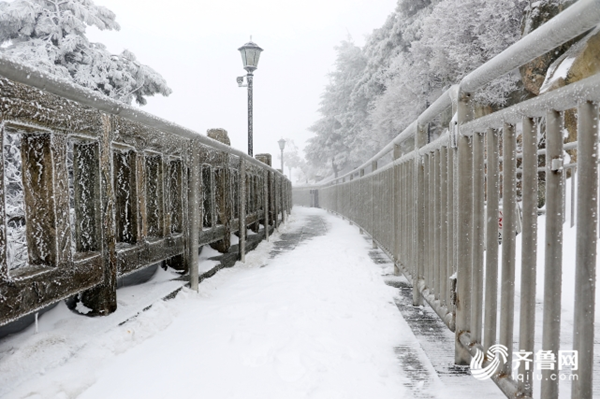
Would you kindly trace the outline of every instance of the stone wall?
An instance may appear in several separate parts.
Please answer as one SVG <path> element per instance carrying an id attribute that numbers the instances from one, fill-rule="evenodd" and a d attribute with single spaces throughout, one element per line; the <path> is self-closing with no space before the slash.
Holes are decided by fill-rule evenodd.
<path id="1" fill-rule="evenodd" d="M 90 309 L 88 315 L 105 315 L 117 310 L 117 279 L 163 260 L 183 273 L 196 271 L 198 247 L 211 244 L 221 252 L 229 251 L 232 232 L 244 236 L 246 226 L 258 229 L 261 225 L 278 223 L 290 209 L 288 182 L 283 175 L 237 151 L 228 149 L 229 141 L 225 129 L 211 129 L 207 135 L 220 143 L 193 134 L 183 135 L 155 127 L 119 115 L 119 108 L 111 113 L 0 76 L 0 130 L 4 142 L 0 167 L 0 199 L 0 218 L 4 221 L 0 230 L 0 326 L 63 299 L 71 298 L 71 304 L 78 301 Z M 239 244 L 239 257 L 243 256 L 244 246 Z"/>

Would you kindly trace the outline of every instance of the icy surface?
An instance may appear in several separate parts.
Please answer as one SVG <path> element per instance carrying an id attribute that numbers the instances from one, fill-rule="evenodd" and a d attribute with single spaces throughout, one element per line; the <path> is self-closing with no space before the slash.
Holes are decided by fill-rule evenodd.
<path id="1" fill-rule="evenodd" d="M 129 184 L 130 177 L 134 172 L 131 167 L 132 162 L 131 159 L 135 156 L 133 152 L 129 150 L 125 151 L 120 151 L 113 148 L 113 154 L 115 161 L 113 162 L 115 170 L 115 190 L 118 197 L 122 198 L 122 203 L 118 202 L 117 205 L 117 211 L 122 214 L 119 220 L 123 222 L 118 233 L 118 241 L 130 243 L 134 241 L 134 233 L 131 225 L 129 221 L 132 217 L 130 213 L 131 205 L 131 201 L 129 188 Z"/>
<path id="2" fill-rule="evenodd" d="M 69 199 L 69 218 L 71 238 L 71 252 L 74 253 L 77 251 L 76 239 L 76 211 L 75 188 L 74 163 L 74 144 L 72 139 L 67 142 L 67 153 L 66 162 L 68 175 Z"/>
<path id="3" fill-rule="evenodd" d="M 161 204 L 162 196 L 161 188 L 159 184 L 161 177 L 161 163 L 162 161 L 160 156 L 146 156 L 145 161 L 147 177 L 146 178 L 146 208 L 148 223 L 148 237 L 162 237 L 161 224 L 162 214 L 161 210 L 162 208 Z"/>
<path id="4" fill-rule="evenodd" d="M 22 133 L 11 129 L 4 129 L 3 140 L 4 173 L 5 195 L 5 199 L 7 231 L 7 262 L 9 270 L 14 270 L 24 267 L 28 265 L 28 257 L 26 231 L 26 223 L 23 179 L 21 153 L 21 145 Z"/>
<path id="5" fill-rule="evenodd" d="M 171 232 L 173 234 L 181 233 L 183 229 L 182 210 L 182 195 L 181 190 L 182 168 L 182 160 L 174 159 L 169 162 L 169 169 L 168 190 L 170 212 L 171 224 L 170 222 Z"/>

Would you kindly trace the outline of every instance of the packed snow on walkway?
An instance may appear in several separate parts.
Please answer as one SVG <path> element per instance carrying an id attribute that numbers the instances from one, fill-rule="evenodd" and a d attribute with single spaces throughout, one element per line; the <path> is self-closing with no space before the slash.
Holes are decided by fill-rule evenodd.
<path id="1" fill-rule="evenodd" d="M 156 302 L 150 309 L 121 325 L 114 325 L 104 333 L 86 337 L 93 319 L 71 314 L 62 304 L 40 317 L 39 333 L 35 334 L 33 327 L 21 333 L 17 340 L 0 341 L 0 374 L 17 367 L 35 370 L 41 364 L 49 364 L 24 382 L 2 381 L 2 384 L 16 384 L 2 397 L 11 398 L 248 398 L 412 398 L 412 393 L 403 385 L 407 382 L 393 349 L 415 339 L 409 327 L 401 317 L 393 301 L 396 290 L 384 284 L 382 274 L 391 272 L 376 265 L 368 256 L 369 244 L 349 223 L 319 210 L 295 207 L 289 221 L 268 243 L 264 242 L 247 256 L 245 265 L 239 262 L 232 268 L 222 270 L 215 276 L 202 282 L 198 293 L 185 289 L 173 300 Z M 291 252 L 282 252 L 271 260 L 269 254 L 279 234 L 299 230 L 309 215 L 320 215 L 328 226 L 326 235 L 302 242 Z M 58 341 L 64 359 L 53 362 L 45 348 L 56 346 Z M 130 296 L 143 293 L 145 285 L 127 288 Z M 169 272 L 161 271 L 155 278 L 164 282 Z"/>

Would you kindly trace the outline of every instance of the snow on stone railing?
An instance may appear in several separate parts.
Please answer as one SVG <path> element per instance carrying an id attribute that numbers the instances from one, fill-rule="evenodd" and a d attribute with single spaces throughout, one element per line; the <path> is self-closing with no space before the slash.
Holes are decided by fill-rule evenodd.
<path id="1" fill-rule="evenodd" d="M 393 259 L 397 273 L 402 272 L 413 285 L 413 303 L 420 306 L 426 300 L 455 335 L 456 364 L 469 364 L 480 373 L 488 367 L 492 379 L 508 398 L 531 398 L 537 388 L 536 397 L 557 399 L 559 389 L 571 392 L 570 398 L 592 398 L 593 376 L 600 373 L 598 362 L 594 362 L 595 311 L 598 220 L 598 129 L 600 94 L 600 74 L 583 62 L 587 75 L 575 74 L 580 80 L 485 116 L 471 100 L 473 91 L 583 33 L 583 44 L 572 48 L 580 52 L 591 51 L 596 68 L 599 42 L 600 0 L 581 0 L 464 78 L 461 82 L 447 91 L 378 154 L 348 174 L 311 186 L 292 189 L 295 205 L 318 206 L 344 216 L 372 236 L 373 242 Z M 507 347 L 506 361 L 492 367 L 493 353 L 488 351 L 495 343 Z M 564 353 L 577 354 L 577 364 L 566 367 Z M 561 322 L 561 314 L 572 326 L 565 337 Z M 576 141 L 563 143 L 566 130 L 576 136 Z M 555 362 L 539 368 L 543 354 Z M 471 359 L 480 359 L 488 352 L 488 360 L 474 364 Z M 538 221 L 545 228 L 538 243 Z M 542 302 L 543 311 L 536 311 L 536 303 Z"/>
<path id="2" fill-rule="evenodd" d="M 247 228 L 259 231 L 259 225 L 276 227 L 291 209 L 291 184 L 282 174 L 270 167 L 270 156 L 264 153 L 260 161 L 230 147 L 224 130 L 216 128 L 208 133 L 217 140 L 199 134 L 60 79 L 54 78 L 14 61 L 0 57 L 0 130 L 3 142 L 0 166 L 0 217 L 0 312 L 0 326 L 63 299 L 74 297 L 90 310 L 90 315 L 107 315 L 117 308 L 117 279 L 161 261 L 189 275 L 192 288 L 198 288 L 198 247 L 209 244 L 222 252 L 231 251 L 231 234 L 239 235 L 239 258 L 244 259 Z M 269 229 L 262 228 L 261 234 L 268 235 Z"/>

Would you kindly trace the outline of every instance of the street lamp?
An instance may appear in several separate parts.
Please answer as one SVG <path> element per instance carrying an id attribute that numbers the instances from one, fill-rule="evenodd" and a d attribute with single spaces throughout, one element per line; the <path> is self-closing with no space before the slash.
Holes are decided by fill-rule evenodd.
<path id="1" fill-rule="evenodd" d="M 283 153 L 285 146 L 286 142 L 283 138 L 279 140 L 278 143 L 281 150 L 281 170 L 283 174 L 284 174 L 283 164 L 284 166 L 283 157 Z"/>
<path id="2" fill-rule="evenodd" d="M 248 96 L 248 155 L 253 156 L 253 92 L 253 71 L 257 70 L 257 65 L 259 60 L 260 54 L 263 50 L 250 40 L 250 41 L 238 49 L 241 53 L 244 69 L 248 72 L 246 76 L 247 81 L 247 85 L 243 85 L 243 76 L 237 78 L 238 85 L 241 87 L 247 86 Z"/>

